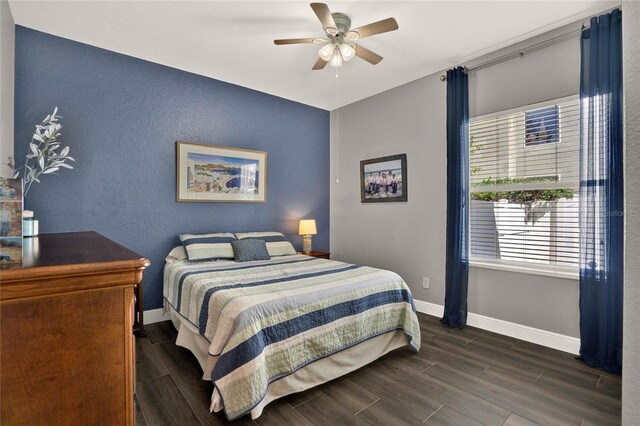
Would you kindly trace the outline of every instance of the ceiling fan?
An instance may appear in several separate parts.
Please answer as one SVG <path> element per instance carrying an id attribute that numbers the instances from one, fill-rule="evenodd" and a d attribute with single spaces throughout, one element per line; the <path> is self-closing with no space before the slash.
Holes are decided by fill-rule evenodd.
<path id="1" fill-rule="evenodd" d="M 273 41 L 277 45 L 312 43 L 325 44 L 319 51 L 319 57 L 312 69 L 321 70 L 328 64 L 334 67 L 339 67 L 357 56 L 374 65 L 382 61 L 383 57 L 360 45 L 353 42 L 366 37 L 396 30 L 399 28 L 396 20 L 392 17 L 353 29 L 351 29 L 351 19 L 347 15 L 340 13 L 331 13 L 327 5 L 323 3 L 311 3 L 310 5 L 323 26 L 326 36 L 322 38 L 312 38 L 278 39 Z"/>

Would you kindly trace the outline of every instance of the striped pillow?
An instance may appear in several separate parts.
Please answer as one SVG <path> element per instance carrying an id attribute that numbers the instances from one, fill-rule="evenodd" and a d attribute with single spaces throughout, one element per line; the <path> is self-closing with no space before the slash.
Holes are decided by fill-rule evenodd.
<path id="1" fill-rule="evenodd" d="M 181 245 L 173 248 L 170 253 L 169 253 L 165 259 L 166 263 L 172 263 L 183 260 L 188 258 L 187 254 L 184 248 L 185 247 Z"/>
<path id="2" fill-rule="evenodd" d="M 238 240 L 246 239 L 248 238 L 259 239 L 265 241 L 269 255 L 272 257 L 276 256 L 293 255 L 298 254 L 290 242 L 286 239 L 282 233 L 276 232 L 251 232 L 249 233 L 236 233 L 235 235 Z"/>
<path id="3" fill-rule="evenodd" d="M 189 261 L 198 260 L 234 259 L 234 254 L 231 242 L 236 240 L 235 236 L 231 233 L 212 233 L 210 234 L 186 234 L 180 235 L 180 239 L 186 251 Z"/>

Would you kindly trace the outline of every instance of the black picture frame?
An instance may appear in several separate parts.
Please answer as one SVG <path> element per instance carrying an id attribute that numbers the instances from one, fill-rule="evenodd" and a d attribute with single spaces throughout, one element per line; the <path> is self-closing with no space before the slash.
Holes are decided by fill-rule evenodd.
<path id="1" fill-rule="evenodd" d="M 360 161 L 360 185 L 361 203 L 408 202 L 408 188 L 407 155 L 404 153 L 400 154 Z M 391 178 L 387 177 L 386 174 L 392 174 Z"/>

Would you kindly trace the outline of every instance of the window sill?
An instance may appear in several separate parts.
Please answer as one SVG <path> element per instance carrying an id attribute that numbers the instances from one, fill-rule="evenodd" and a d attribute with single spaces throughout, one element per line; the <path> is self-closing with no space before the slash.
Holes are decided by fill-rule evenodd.
<path id="1" fill-rule="evenodd" d="M 470 260 L 469 266 L 473 268 L 479 268 L 518 273 L 551 277 L 556 278 L 575 280 L 579 280 L 579 273 L 577 269 L 563 268 L 536 267 L 535 265 L 524 265 L 521 263 L 516 264 L 508 263 L 503 263 L 475 260 Z"/>

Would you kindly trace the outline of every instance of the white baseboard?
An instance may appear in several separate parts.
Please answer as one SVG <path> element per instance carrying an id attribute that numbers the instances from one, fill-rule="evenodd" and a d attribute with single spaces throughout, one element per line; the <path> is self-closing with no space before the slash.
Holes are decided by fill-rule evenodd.
<path id="1" fill-rule="evenodd" d="M 467 324 L 478 328 L 505 335 L 544 346 L 578 355 L 580 346 L 580 339 L 552 332 L 494 318 L 482 315 L 472 313 L 468 313 Z M 414 299 L 417 311 L 434 316 L 441 317 L 444 311 L 444 306 Z"/>
<path id="2" fill-rule="evenodd" d="M 423 313 L 434 316 L 438 317 L 442 317 L 444 312 L 444 306 L 436 304 L 415 299 L 414 298 L 414 302 L 417 311 Z"/>
<path id="3" fill-rule="evenodd" d="M 144 324 L 150 324 L 170 320 L 170 316 L 168 312 L 164 312 L 163 307 L 158 309 L 148 310 L 144 311 Z"/>

